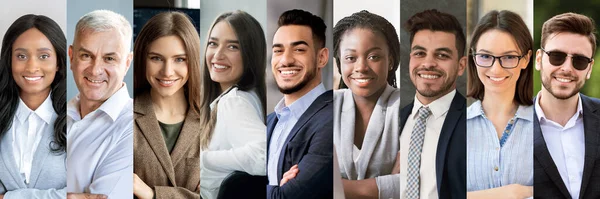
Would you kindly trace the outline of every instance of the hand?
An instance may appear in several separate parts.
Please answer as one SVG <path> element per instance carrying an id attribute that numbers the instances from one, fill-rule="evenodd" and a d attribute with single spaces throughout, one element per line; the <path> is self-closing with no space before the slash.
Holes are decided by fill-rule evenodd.
<path id="1" fill-rule="evenodd" d="M 525 186 L 518 184 L 512 184 L 508 185 L 491 189 L 476 191 L 467 193 L 467 199 L 476 199 L 480 198 L 493 199 L 523 199 L 528 198 L 533 196 L 533 186 Z"/>
<path id="2" fill-rule="evenodd" d="M 105 195 L 101 194 L 80 193 L 67 193 L 67 199 L 105 199 L 109 198 Z"/>
<path id="3" fill-rule="evenodd" d="M 146 184 L 140 179 L 138 175 L 134 173 L 133 180 L 133 191 L 134 195 L 138 197 L 140 199 L 152 199 L 154 196 L 154 190 L 153 190 Z"/>
<path id="4" fill-rule="evenodd" d="M 398 152 L 397 155 L 396 160 L 394 165 L 395 165 L 393 169 L 392 174 L 396 174 L 400 173 L 400 152 Z"/>
<path id="5" fill-rule="evenodd" d="M 0 199 L 3 199 L 4 197 L 4 195 L 2 194 L 0 194 Z"/>
<path id="6" fill-rule="evenodd" d="M 299 165 L 293 165 L 288 171 L 284 173 L 281 181 L 280 182 L 280 187 L 282 186 L 290 180 L 294 178 L 295 178 L 299 171 L 298 166 Z"/>

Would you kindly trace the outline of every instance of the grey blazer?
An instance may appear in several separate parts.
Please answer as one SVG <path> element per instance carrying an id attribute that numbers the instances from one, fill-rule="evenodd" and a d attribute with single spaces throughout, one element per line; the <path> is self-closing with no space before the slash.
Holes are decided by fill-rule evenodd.
<path id="1" fill-rule="evenodd" d="M 355 165 L 353 156 L 354 140 L 355 106 L 352 92 L 348 89 L 342 89 L 334 91 L 334 146 L 336 151 L 342 178 L 352 180 L 359 180 L 371 178 L 376 178 L 380 198 L 399 198 L 400 194 L 399 187 L 399 174 L 391 175 L 399 148 L 400 104 L 400 91 L 388 85 L 377 101 L 369 121 L 363 143 L 360 156 Z"/>
<path id="2" fill-rule="evenodd" d="M 31 170 L 30 183 L 26 184 L 24 179 L 19 173 L 13 154 L 12 144 L 13 136 L 8 133 L 4 133 L 0 139 L 0 194 L 8 194 L 13 198 L 26 198 L 35 199 L 39 198 L 50 199 L 62 199 L 66 198 L 66 152 L 58 154 L 50 152 L 50 143 L 53 139 L 53 133 L 43 133 L 43 137 L 36 150 L 34 156 Z"/>

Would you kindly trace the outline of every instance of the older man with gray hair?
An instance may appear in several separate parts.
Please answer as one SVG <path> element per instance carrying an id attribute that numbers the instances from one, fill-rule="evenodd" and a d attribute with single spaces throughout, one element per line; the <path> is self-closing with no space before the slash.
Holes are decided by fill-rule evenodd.
<path id="1" fill-rule="evenodd" d="M 77 23 L 73 43 L 68 50 L 70 65 L 79 94 L 67 103 L 67 186 L 68 198 L 77 198 L 82 196 L 86 198 L 102 197 L 115 198 L 131 198 L 133 194 L 133 183 L 132 179 L 133 167 L 133 100 L 129 95 L 123 79 L 129 68 L 132 58 L 131 46 L 132 30 L 130 23 L 122 16 L 111 11 L 103 10 L 97 10 L 84 15 Z"/>

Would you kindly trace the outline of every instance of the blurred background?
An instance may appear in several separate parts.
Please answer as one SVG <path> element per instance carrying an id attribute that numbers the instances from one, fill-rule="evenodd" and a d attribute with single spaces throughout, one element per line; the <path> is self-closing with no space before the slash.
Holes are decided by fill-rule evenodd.
<path id="1" fill-rule="evenodd" d="M 533 0 L 505 0 L 501 1 L 493 0 L 467 0 L 467 30 L 466 34 L 467 38 L 467 48 L 470 44 L 471 36 L 478 22 L 484 15 L 493 10 L 508 10 L 516 13 L 521 16 L 524 21 L 529 29 L 530 33 L 533 35 L 534 22 L 533 9 Z M 535 50 L 540 46 L 534 44 L 534 48 L 532 51 L 532 62 L 535 58 Z M 474 100 L 473 98 L 466 98 L 469 106 Z M 542 83 L 536 82 L 535 85 L 539 87 Z M 539 73 L 537 75 L 539 78 Z M 538 91 L 533 91 L 536 93 Z"/>
<path id="2" fill-rule="evenodd" d="M 340 20 L 345 17 L 352 15 L 352 14 L 363 10 L 367 10 L 371 13 L 381 16 L 390 22 L 395 28 L 396 32 L 399 36 L 401 26 L 400 25 L 400 1 L 394 0 L 372 0 L 367 3 L 363 0 L 334 0 L 333 2 L 334 6 L 333 11 L 333 22 L 334 26 Z M 334 59 L 332 60 L 333 68 L 333 83 L 334 89 L 338 89 L 340 79 L 341 77 L 338 71 L 337 66 Z M 398 88 L 400 88 L 400 71 L 399 68 L 396 72 L 396 80 Z M 334 52 L 331 52 L 333 57 Z"/>
<path id="3" fill-rule="evenodd" d="M 267 102 L 266 113 L 268 114 L 274 111 L 275 105 L 281 100 L 283 96 L 278 89 L 271 70 L 271 65 L 272 51 L 271 47 L 273 43 L 272 39 L 277 29 L 277 22 L 280 15 L 287 10 L 296 9 L 301 9 L 309 12 L 322 18 L 327 26 L 326 34 L 326 47 L 330 50 L 328 64 L 322 69 L 322 82 L 327 90 L 333 89 L 333 56 L 332 52 L 333 46 L 332 40 L 333 16 L 332 9 L 334 0 L 267 0 L 266 10 L 267 16 L 267 24 L 265 34 L 267 35 L 266 39 L 267 47 L 267 61 L 266 76 L 267 98 Z"/>
<path id="4" fill-rule="evenodd" d="M 442 1 L 434 0 L 400 0 L 400 22 L 402 26 L 410 17 L 419 12 L 429 9 L 436 9 L 442 12 L 448 13 L 456 17 L 463 27 L 463 31 L 465 30 L 467 14 L 466 13 L 466 0 L 446 0 Z M 416 90 L 409 76 L 410 35 L 410 33 L 401 28 L 400 35 L 401 52 L 400 73 L 401 75 L 400 79 L 401 91 L 401 107 L 406 106 L 414 100 Z M 456 81 L 456 87 L 459 93 L 466 97 L 466 73 L 458 77 Z"/>
<path id="5" fill-rule="evenodd" d="M 66 36 L 67 31 L 66 26 L 67 22 L 66 17 L 66 0 L 20 0 L 18 1 L 2 1 L 0 8 L 0 13 L 2 17 L 0 21 L 0 39 L 3 39 L 6 32 L 12 23 L 16 21 L 20 17 L 27 14 L 44 15 L 50 18 L 56 22 L 60 27 Z M 0 40 L 0 47 L 2 47 L 2 43 Z"/>
<path id="6" fill-rule="evenodd" d="M 600 36 L 598 34 L 600 19 L 600 0 L 572 0 L 568 1 L 562 0 L 546 0 L 544 1 L 535 1 L 533 6 L 534 14 L 534 48 L 538 49 L 540 48 L 541 30 L 543 23 L 547 20 L 556 15 L 568 12 L 572 12 L 585 15 L 593 19 L 596 23 L 596 43 L 598 43 Z M 600 49 L 597 48 L 596 53 L 594 57 L 595 63 L 592 69 L 592 73 L 590 79 L 586 80 L 584 87 L 582 88 L 580 92 L 591 97 L 600 98 L 600 52 L 599 54 Z M 534 96 L 541 90 L 541 80 L 539 71 L 534 70 Z"/>

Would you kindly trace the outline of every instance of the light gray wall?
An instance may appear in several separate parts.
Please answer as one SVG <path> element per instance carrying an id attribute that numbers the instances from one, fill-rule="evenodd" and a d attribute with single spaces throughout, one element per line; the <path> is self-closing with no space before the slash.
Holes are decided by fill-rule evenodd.
<path id="1" fill-rule="evenodd" d="M 101 9 L 110 10 L 123 15 L 130 23 L 133 27 L 133 1 L 121 0 L 104 0 L 100 1 L 96 0 L 68 0 L 67 5 L 67 45 L 72 45 L 75 30 L 75 26 L 80 17 L 92 11 Z M 78 94 L 79 92 L 74 81 L 72 72 L 69 68 L 67 71 L 67 100 L 69 100 Z M 133 66 L 131 65 L 124 79 L 131 97 L 133 97 Z M 70 69 L 70 64 L 68 61 L 67 63 Z M 133 47 L 133 40 L 132 42 L 132 49 Z"/>
<path id="2" fill-rule="evenodd" d="M 443 1 L 433 0 L 401 0 L 400 24 L 404 24 L 410 17 L 419 12 L 421 12 L 427 9 L 436 9 L 442 12 L 448 13 L 455 16 L 461 24 L 464 32 L 466 36 L 465 30 L 466 26 L 466 0 L 447 0 Z M 401 55 L 400 73 L 401 75 L 401 105 L 402 107 L 410 103 L 414 99 L 415 91 L 416 91 L 414 85 L 411 81 L 409 75 L 409 64 L 410 42 L 410 33 L 403 29 L 400 31 Z M 466 70 L 464 74 L 457 79 L 456 84 L 457 90 L 464 95 L 466 94 Z"/>
<path id="3" fill-rule="evenodd" d="M 24 15 L 29 14 L 44 15 L 50 18 L 59 24 L 64 33 L 66 33 L 66 26 L 67 22 L 66 17 L 66 0 L 0 0 L 0 14 L 1 18 L 0 23 L 0 39 L 4 38 L 4 35 L 9 27 L 15 20 Z M 2 45 L 0 41 L 0 47 Z"/>
<path id="4" fill-rule="evenodd" d="M 305 10 L 313 14 L 321 17 L 324 21 L 327 27 L 326 34 L 326 47 L 330 49 L 329 60 L 328 64 L 322 69 L 322 82 L 328 90 L 333 88 L 333 61 L 334 63 L 333 54 L 332 32 L 333 26 L 333 0 L 267 0 L 267 28 L 266 32 L 267 38 L 267 62 L 270 63 L 272 52 L 271 48 L 273 36 L 277 29 L 277 22 L 280 15 L 287 10 L 296 9 L 300 9 Z M 270 64 L 268 65 L 266 74 L 267 92 L 267 114 L 273 112 L 275 104 L 282 99 L 283 95 L 279 91 L 273 77 Z"/>

